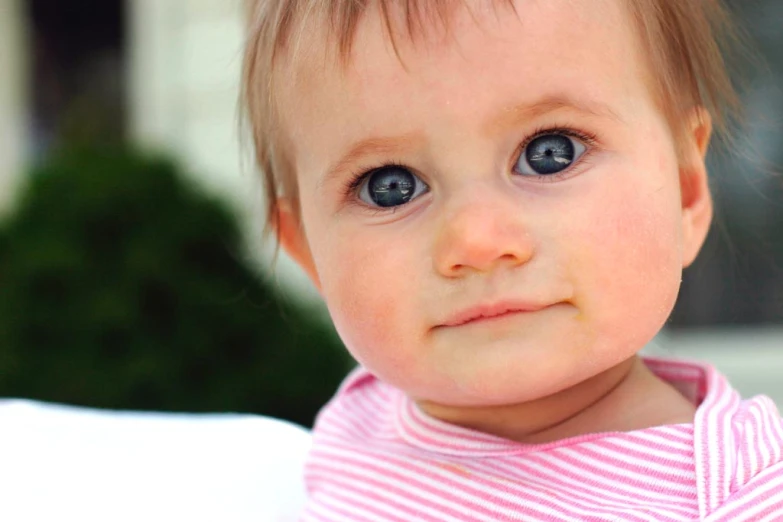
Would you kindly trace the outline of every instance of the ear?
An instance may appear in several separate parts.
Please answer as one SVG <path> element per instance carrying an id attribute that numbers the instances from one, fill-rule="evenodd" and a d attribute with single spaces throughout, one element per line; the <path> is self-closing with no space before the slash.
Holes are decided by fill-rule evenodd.
<path id="1" fill-rule="evenodd" d="M 278 199 L 277 204 L 277 221 L 274 228 L 277 234 L 277 238 L 284 251 L 298 264 L 307 275 L 320 293 L 321 288 L 319 279 L 311 253 L 305 232 L 301 224 L 301 219 L 289 201 L 285 199 Z"/>
<path id="2" fill-rule="evenodd" d="M 704 242 L 709 231 L 713 214 L 713 205 L 708 183 L 708 176 L 706 166 L 706 156 L 712 132 L 712 122 L 710 114 L 702 107 L 696 107 L 689 117 L 687 138 L 689 142 L 685 147 L 680 170 L 680 182 L 682 206 L 683 260 L 683 267 L 689 266 L 695 259 Z"/>

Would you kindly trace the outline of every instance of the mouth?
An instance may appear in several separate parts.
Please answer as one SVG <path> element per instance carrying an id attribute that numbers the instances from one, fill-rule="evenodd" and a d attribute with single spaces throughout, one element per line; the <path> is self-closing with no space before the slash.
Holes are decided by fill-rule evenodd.
<path id="1" fill-rule="evenodd" d="M 530 314 L 547 308 L 549 305 L 533 303 L 517 302 L 507 301 L 473 307 L 456 313 L 445 322 L 437 326 L 440 327 L 454 327 L 483 322 L 499 320 L 509 317 L 524 314 Z"/>

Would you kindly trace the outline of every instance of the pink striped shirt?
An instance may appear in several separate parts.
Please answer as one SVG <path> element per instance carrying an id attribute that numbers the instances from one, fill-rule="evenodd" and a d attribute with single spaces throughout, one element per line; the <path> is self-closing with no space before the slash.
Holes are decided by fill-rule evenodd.
<path id="1" fill-rule="evenodd" d="M 598 521 L 742 521 L 783 520 L 783 424 L 773 401 L 761 395 L 744 402 L 721 375 L 707 365 L 648 358 L 644 361 L 654 372 L 699 404 L 693 424 L 668 425 L 628 432 L 595 433 L 536 446 L 518 443 L 444 423 L 424 415 L 402 392 L 384 384 L 360 367 L 347 378 L 333 400 L 322 411 L 315 426 L 313 444 L 304 474 L 309 496 L 301 521 L 476 521 L 549 520 Z"/>

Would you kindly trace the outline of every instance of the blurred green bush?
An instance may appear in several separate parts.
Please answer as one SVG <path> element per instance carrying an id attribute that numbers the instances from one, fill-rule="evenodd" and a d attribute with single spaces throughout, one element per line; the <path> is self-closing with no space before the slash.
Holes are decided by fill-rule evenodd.
<path id="1" fill-rule="evenodd" d="M 61 153 L 32 173 L 15 210 L 0 228 L 0 397 L 22 397 L 97 407 L 178 411 L 236 411 L 260 413 L 311 425 L 315 412 L 330 396 L 352 364 L 331 326 L 281 299 L 240 257 L 241 239 L 236 221 L 226 207 L 187 186 L 171 162 L 142 157 L 126 150 L 79 150 Z"/>

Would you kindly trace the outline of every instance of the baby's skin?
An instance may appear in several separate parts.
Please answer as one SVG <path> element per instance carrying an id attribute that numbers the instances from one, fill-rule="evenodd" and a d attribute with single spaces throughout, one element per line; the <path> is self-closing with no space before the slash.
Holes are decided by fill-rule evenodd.
<path id="1" fill-rule="evenodd" d="M 352 53 L 343 68 L 336 59 L 324 63 L 326 34 L 322 28 L 306 27 L 297 42 L 297 59 L 285 60 L 279 79 L 281 123 L 290 160 L 295 170 L 301 214 L 294 213 L 292 201 L 280 200 L 279 240 L 286 251 L 304 268 L 324 298 L 339 334 L 354 357 L 377 377 L 408 393 L 423 411 L 438 419 L 522 442 L 545 442 L 585 433 L 630 430 L 691 421 L 695 406 L 647 369 L 636 354 L 661 329 L 675 302 L 683 269 L 695 259 L 708 230 L 713 213 L 704 160 L 711 133 L 709 114 L 693 106 L 682 158 L 677 157 L 674 134 L 652 92 L 646 52 L 635 33 L 635 25 L 622 0 L 516 2 L 516 9 L 476 1 L 477 10 L 457 9 L 447 32 L 435 22 L 413 39 L 401 30 L 392 44 L 380 15 L 371 11 L 359 22 Z"/>

